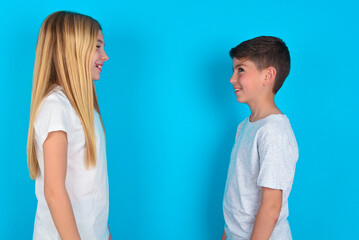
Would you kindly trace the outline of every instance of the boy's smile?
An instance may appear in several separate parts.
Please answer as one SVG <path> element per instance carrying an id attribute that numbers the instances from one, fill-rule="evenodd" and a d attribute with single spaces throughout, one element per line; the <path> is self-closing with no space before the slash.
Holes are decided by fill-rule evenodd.
<path id="1" fill-rule="evenodd" d="M 233 57 L 233 74 L 230 81 L 233 85 L 233 88 L 238 102 L 250 104 L 249 103 L 256 100 L 262 94 L 263 90 L 263 81 L 265 78 L 265 71 L 259 71 L 253 61 L 247 60 L 239 60 Z"/>

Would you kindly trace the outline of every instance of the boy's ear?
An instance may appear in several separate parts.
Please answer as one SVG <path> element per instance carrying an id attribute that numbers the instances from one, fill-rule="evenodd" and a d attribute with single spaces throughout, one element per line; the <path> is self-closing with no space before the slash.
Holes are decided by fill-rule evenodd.
<path id="1" fill-rule="evenodd" d="M 275 68 L 271 66 L 266 69 L 266 74 L 265 78 L 264 85 L 268 85 L 272 83 L 274 83 L 276 75 L 276 73 L 277 73 Z"/>

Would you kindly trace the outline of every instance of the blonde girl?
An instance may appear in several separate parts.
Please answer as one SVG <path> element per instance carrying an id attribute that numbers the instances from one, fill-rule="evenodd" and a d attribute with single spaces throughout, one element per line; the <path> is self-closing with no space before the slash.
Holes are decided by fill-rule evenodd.
<path id="1" fill-rule="evenodd" d="M 61 11 L 49 15 L 42 24 L 38 37 L 34 69 L 27 151 L 28 166 L 31 178 L 36 180 L 36 195 L 38 202 L 35 220 L 33 239 L 72 239 L 99 239 L 103 240 L 111 239 L 108 227 L 108 181 L 105 136 L 94 84 L 93 80 L 99 80 L 103 64 L 108 58 L 104 50 L 104 40 L 100 24 L 91 17 L 76 13 Z"/>

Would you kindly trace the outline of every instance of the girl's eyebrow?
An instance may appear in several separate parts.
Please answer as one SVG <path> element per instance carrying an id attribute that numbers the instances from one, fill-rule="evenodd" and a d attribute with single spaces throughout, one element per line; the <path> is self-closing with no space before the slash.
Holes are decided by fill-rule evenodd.
<path id="1" fill-rule="evenodd" d="M 99 39 L 98 38 L 98 42 L 99 42 L 105 45 L 103 41 Z"/>

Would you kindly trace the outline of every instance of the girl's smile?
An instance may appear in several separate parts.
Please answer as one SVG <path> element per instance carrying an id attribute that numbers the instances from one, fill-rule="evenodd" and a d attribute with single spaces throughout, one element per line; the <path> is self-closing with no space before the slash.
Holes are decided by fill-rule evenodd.
<path id="1" fill-rule="evenodd" d="M 95 52 L 94 53 L 92 61 L 92 70 L 91 68 L 92 79 L 93 81 L 101 79 L 100 78 L 100 74 L 102 71 L 103 63 L 109 59 L 104 49 L 104 44 L 105 46 L 104 39 L 101 29 L 98 33 L 98 38 Z"/>

